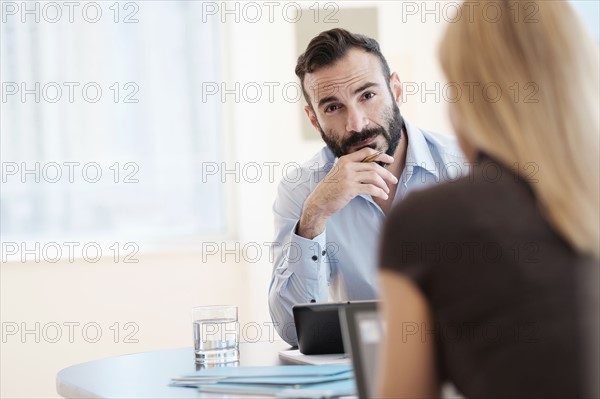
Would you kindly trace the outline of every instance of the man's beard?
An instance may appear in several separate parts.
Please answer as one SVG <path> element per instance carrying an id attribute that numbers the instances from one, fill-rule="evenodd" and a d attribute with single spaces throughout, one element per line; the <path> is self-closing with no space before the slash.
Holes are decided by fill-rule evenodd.
<path id="1" fill-rule="evenodd" d="M 405 126 L 404 121 L 401 115 L 397 104 L 393 102 L 392 111 L 392 115 L 387 114 L 387 128 L 380 126 L 369 129 L 364 129 L 360 132 L 352 132 L 348 138 L 339 142 L 333 138 L 333 132 L 326 134 L 319 125 L 321 136 L 328 147 L 337 158 L 348 154 L 351 147 L 361 142 L 382 135 L 387 143 L 387 148 L 385 152 L 388 155 L 393 156 L 401 138 L 402 132 Z M 384 148 L 377 148 L 374 142 L 364 147 L 369 147 L 379 151 Z"/>

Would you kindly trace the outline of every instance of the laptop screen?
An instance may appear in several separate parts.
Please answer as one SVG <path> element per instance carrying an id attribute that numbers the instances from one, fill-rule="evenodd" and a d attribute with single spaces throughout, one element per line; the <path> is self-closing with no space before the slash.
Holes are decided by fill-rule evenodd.
<path id="1" fill-rule="evenodd" d="M 376 382 L 378 362 L 378 354 L 383 332 L 381 321 L 377 308 L 377 301 L 366 302 L 354 303 L 344 309 L 340 309 L 340 317 L 344 347 L 352 359 L 352 363 L 354 368 L 357 390 L 360 398 L 369 398 L 373 397 Z"/>

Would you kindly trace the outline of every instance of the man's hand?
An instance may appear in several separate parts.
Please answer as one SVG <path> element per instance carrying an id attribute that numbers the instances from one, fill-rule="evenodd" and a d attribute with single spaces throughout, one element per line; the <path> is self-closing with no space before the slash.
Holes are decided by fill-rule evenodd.
<path id="1" fill-rule="evenodd" d="M 327 219 L 347 205 L 352 199 L 359 195 L 370 195 L 384 200 L 388 199 L 389 188 L 388 184 L 394 185 L 399 181 L 391 172 L 374 162 L 364 163 L 360 162 L 368 156 L 376 153 L 377 151 L 366 146 L 359 151 L 340 157 L 332 169 L 309 196 L 304 205 L 297 233 L 298 235 L 309 239 L 313 239 L 324 231 Z M 388 164 L 393 163 L 393 158 L 386 154 L 381 154 L 373 160 Z"/>

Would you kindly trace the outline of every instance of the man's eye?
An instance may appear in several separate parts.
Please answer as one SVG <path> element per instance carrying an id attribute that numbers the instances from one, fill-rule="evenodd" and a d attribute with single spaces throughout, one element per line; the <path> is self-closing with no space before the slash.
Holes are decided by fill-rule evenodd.
<path id="1" fill-rule="evenodd" d="M 339 105 L 335 104 L 333 104 L 326 107 L 325 110 L 326 113 L 335 111 L 335 110 L 339 109 Z"/>
<path id="2" fill-rule="evenodd" d="M 371 92 L 367 92 L 362 96 L 366 99 L 369 99 L 375 96 L 375 93 Z"/>

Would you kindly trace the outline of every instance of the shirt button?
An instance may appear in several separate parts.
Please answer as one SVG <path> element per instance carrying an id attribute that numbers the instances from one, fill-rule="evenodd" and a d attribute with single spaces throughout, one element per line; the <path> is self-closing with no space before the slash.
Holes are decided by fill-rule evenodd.
<path id="1" fill-rule="evenodd" d="M 313 255 L 312 258 L 313 261 L 317 261 L 318 259 L 319 258 L 315 255 Z"/>
<path id="2" fill-rule="evenodd" d="M 326 251 L 324 249 L 322 252 L 322 256 L 325 256 L 326 255 Z"/>

